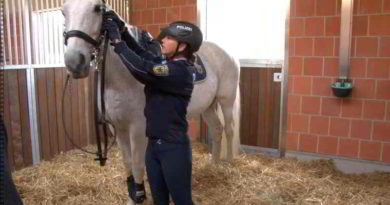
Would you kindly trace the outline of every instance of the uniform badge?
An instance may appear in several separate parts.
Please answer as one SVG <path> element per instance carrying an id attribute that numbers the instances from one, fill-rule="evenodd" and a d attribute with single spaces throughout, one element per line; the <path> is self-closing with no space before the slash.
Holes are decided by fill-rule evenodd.
<path id="1" fill-rule="evenodd" d="M 168 76 L 169 74 L 169 70 L 167 65 L 157 65 L 153 67 L 153 73 L 157 76 Z"/>

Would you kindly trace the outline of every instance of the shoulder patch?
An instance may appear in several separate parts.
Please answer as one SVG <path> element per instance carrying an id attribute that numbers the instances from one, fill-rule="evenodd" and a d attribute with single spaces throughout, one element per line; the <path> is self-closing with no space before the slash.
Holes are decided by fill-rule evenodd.
<path id="1" fill-rule="evenodd" d="M 153 67 L 153 74 L 157 76 L 168 76 L 169 74 L 169 69 L 167 65 L 163 65 L 159 64 L 161 65 L 157 65 Z"/>

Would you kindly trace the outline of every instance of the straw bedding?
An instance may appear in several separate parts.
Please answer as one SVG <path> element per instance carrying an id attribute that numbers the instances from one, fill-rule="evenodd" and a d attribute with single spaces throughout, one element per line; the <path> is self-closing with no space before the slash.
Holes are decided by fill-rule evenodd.
<path id="1" fill-rule="evenodd" d="M 300 162 L 293 158 L 274 158 L 258 154 L 241 155 L 231 162 L 222 162 L 216 165 L 211 163 L 211 157 L 206 146 L 194 141 L 193 146 L 193 199 L 197 205 L 233 205 L 292 204 L 374 204 L 390 204 L 390 173 L 352 174 L 344 174 L 337 171 L 331 160 L 321 160 L 309 162 Z M 121 155 L 118 148 L 114 147 L 109 154 L 109 159 L 105 167 L 101 167 L 93 160 L 94 156 L 75 150 L 60 155 L 50 162 L 43 162 L 38 165 L 22 169 L 13 173 L 15 183 L 27 205 L 50 204 L 75 205 L 111 205 L 126 204 L 127 198 L 127 187 L 125 182 L 124 169 L 121 160 Z M 148 196 L 147 205 L 152 204 L 149 189 L 146 181 Z"/>

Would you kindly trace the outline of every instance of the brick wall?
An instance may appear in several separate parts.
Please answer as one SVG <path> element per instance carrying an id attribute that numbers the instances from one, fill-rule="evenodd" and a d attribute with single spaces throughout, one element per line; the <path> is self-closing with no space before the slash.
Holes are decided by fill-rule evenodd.
<path id="1" fill-rule="evenodd" d="M 353 81 L 355 86 L 350 97 L 346 98 L 336 98 L 331 91 L 330 84 L 338 78 L 339 70 L 339 45 L 341 0 L 291 0 L 291 11 L 289 41 L 289 61 L 288 130 L 287 149 L 325 154 L 376 161 L 390 162 L 390 0 L 354 0 L 353 34 L 349 76 Z"/>
<path id="2" fill-rule="evenodd" d="M 166 26 L 173 21 L 182 20 L 188 21 L 196 24 L 196 0 L 132 0 L 132 24 L 142 29 L 148 30 L 153 36 L 153 37 L 157 37 L 160 31 L 160 29 Z"/>

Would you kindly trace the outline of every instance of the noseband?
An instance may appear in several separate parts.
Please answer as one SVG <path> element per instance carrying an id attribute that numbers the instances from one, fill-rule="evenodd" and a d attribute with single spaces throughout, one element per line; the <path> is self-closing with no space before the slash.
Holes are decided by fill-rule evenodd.
<path id="1" fill-rule="evenodd" d="M 96 48 L 99 47 L 102 41 L 100 37 L 99 36 L 99 40 L 96 40 L 91 37 L 87 34 L 81 31 L 77 30 L 73 30 L 66 32 L 65 30 L 63 34 L 64 36 L 64 44 L 67 45 L 68 43 L 68 39 L 71 37 L 75 37 L 80 38 L 91 44 Z"/>

